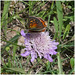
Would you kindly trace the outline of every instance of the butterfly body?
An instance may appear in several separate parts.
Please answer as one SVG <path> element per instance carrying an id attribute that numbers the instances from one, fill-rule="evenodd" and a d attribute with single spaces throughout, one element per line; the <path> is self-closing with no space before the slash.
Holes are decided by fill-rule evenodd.
<path id="1" fill-rule="evenodd" d="M 29 32 L 44 32 L 46 29 L 46 25 L 44 20 L 38 17 L 34 17 L 30 16 L 28 19 L 28 22 L 27 27 L 29 30 Z"/>

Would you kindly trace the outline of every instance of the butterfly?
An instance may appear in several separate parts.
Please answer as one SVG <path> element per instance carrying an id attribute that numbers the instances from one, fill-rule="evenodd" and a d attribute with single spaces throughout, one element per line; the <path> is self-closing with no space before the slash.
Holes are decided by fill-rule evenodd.
<path id="1" fill-rule="evenodd" d="M 38 17 L 29 16 L 28 21 L 27 27 L 30 33 L 31 32 L 44 32 L 46 30 L 46 26 L 45 22 L 42 18 Z"/>

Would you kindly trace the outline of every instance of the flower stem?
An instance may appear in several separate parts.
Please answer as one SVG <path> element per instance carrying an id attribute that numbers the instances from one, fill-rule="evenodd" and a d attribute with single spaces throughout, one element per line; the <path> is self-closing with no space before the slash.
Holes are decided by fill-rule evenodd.
<path id="1" fill-rule="evenodd" d="M 60 56 L 60 52 L 59 51 L 57 56 L 58 62 L 59 74 L 62 74 L 62 65 Z"/>

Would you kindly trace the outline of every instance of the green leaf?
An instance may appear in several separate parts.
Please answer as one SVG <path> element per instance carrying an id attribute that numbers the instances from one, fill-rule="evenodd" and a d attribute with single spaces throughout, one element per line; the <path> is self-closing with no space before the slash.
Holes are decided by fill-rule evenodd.
<path id="1" fill-rule="evenodd" d="M 55 8 L 54 2 L 52 2 L 51 7 L 49 10 L 49 12 L 45 15 L 44 15 L 43 19 L 46 19 L 44 18 L 50 15 L 55 14 L 53 12 L 54 6 Z"/>
<path id="2" fill-rule="evenodd" d="M 57 14 L 58 18 L 59 28 L 59 42 L 61 39 L 61 34 L 63 22 L 63 15 L 62 6 L 60 1 L 56 1 Z"/>
<path id="3" fill-rule="evenodd" d="M 13 47 L 13 63 L 14 61 L 16 52 L 17 46 L 15 44 Z"/>
<path id="4" fill-rule="evenodd" d="M 54 25 L 56 33 L 55 32 L 54 39 L 58 36 L 58 23 L 55 17 L 54 18 Z"/>
<path id="5" fill-rule="evenodd" d="M 48 32 L 49 30 L 49 26 L 50 18 L 50 14 L 48 17 Z"/>
<path id="6" fill-rule="evenodd" d="M 9 69 L 12 65 L 11 64 L 10 57 L 8 57 L 8 63 Z"/>
<path id="7" fill-rule="evenodd" d="M 54 18 L 54 24 L 56 32 L 58 32 L 58 23 L 55 17 Z"/>
<path id="8" fill-rule="evenodd" d="M 4 1 L 4 5 L 2 17 L 1 26 L 5 26 L 4 27 L 4 34 L 6 37 L 7 27 L 8 20 L 6 20 L 8 17 L 8 11 L 10 3 L 10 1 Z M 2 28 L 3 27 L 1 27 L 1 28 Z"/>
<path id="9" fill-rule="evenodd" d="M 20 73 L 25 74 L 25 71 L 23 69 L 19 68 L 7 68 L 7 69 Z"/>
<path id="10" fill-rule="evenodd" d="M 74 67 L 74 58 L 71 58 L 70 60 L 70 64 L 73 69 Z"/>
<path id="11" fill-rule="evenodd" d="M 68 34 L 70 29 L 70 25 L 68 24 L 66 27 L 65 32 L 64 30 L 63 40 Z"/>
<path id="12" fill-rule="evenodd" d="M 0 55 L 1 61 L 2 63 L 4 68 L 6 68 L 7 67 L 2 57 Z"/>
<path id="13" fill-rule="evenodd" d="M 10 1 L 4 1 L 4 5 L 2 17 L 2 23 L 6 23 L 5 22 L 5 18 L 6 19 L 8 18 L 6 17 L 8 13 L 8 9 L 10 4 Z M 3 25 L 4 24 L 2 24 L 2 25 Z"/>
<path id="14" fill-rule="evenodd" d="M 44 14 L 45 16 L 46 11 L 43 10 L 41 11 L 36 15 L 39 17 L 43 18 Z"/>
<path id="15" fill-rule="evenodd" d="M 46 65 L 47 71 L 50 70 L 51 70 L 50 65 L 51 63 L 48 61 Z"/>
<path id="16" fill-rule="evenodd" d="M 35 2 L 36 1 L 29 1 L 29 15 L 32 15 L 33 13 L 33 9 Z"/>
<path id="17" fill-rule="evenodd" d="M 14 37 L 9 40 L 9 42 L 7 42 L 7 43 L 3 49 L 4 50 L 6 50 L 4 49 L 13 43 L 18 39 L 20 35 L 15 35 Z"/>

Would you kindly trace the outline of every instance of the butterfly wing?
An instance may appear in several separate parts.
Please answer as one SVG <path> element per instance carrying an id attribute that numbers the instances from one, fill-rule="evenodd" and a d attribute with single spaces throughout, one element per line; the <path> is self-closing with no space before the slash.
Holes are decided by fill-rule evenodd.
<path id="1" fill-rule="evenodd" d="M 28 24 L 26 25 L 28 25 L 28 29 L 31 31 L 42 31 L 46 26 L 44 21 L 40 18 L 30 16 L 28 20 Z"/>

